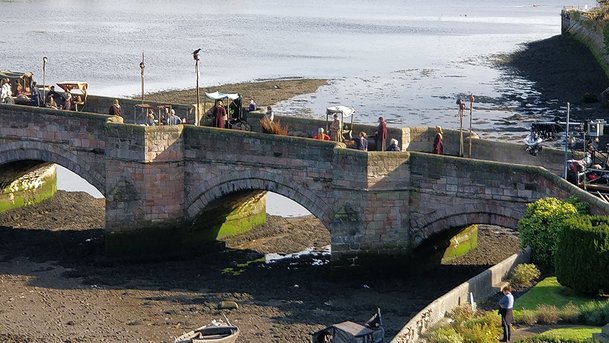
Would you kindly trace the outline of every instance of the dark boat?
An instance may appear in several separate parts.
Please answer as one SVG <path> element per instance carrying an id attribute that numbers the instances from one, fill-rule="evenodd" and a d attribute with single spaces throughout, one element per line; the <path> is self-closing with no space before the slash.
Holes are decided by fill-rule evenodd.
<path id="1" fill-rule="evenodd" d="M 384 340 L 384 328 L 382 324 L 380 309 L 377 309 L 377 313 L 363 325 L 348 321 L 347 321 L 329 326 L 313 334 L 311 339 L 311 343 L 382 343 Z"/>

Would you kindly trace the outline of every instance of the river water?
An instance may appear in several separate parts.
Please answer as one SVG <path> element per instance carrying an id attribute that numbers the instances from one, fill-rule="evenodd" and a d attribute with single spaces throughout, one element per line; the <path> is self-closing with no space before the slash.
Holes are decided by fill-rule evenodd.
<path id="1" fill-rule="evenodd" d="M 331 79 L 330 84 L 319 89 L 315 94 L 302 96 L 277 104 L 275 113 L 325 118 L 325 107 L 337 104 L 353 106 L 357 111 L 356 122 L 372 123 L 382 114 L 392 126 L 425 125 L 457 128 L 455 99 L 473 93 L 477 100 L 473 128 L 483 133 L 493 132 L 493 124 L 519 111 L 515 104 L 502 101 L 507 91 L 527 97 L 534 93 L 528 80 L 508 78 L 489 61 L 493 56 L 514 51 L 523 43 L 551 37 L 560 33 L 560 3 L 554 0 L 514 1 L 492 0 L 334 0 L 287 1 L 283 0 L 179 0 L 175 1 L 141 0 L 0 0 L 3 34 L 0 38 L 0 69 L 32 71 L 40 84 L 42 80 L 42 57 L 47 56 L 45 84 L 69 80 L 89 81 L 91 94 L 126 96 L 139 94 L 141 85 L 139 64 L 144 52 L 146 91 L 195 87 L 196 79 L 192 51 L 200 47 L 200 84 L 204 86 L 255 80 L 294 77 Z"/>

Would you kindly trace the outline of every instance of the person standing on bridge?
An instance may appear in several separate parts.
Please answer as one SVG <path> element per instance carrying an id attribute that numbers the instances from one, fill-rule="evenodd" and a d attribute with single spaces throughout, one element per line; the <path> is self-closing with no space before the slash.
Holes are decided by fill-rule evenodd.
<path id="1" fill-rule="evenodd" d="M 330 135 L 333 141 L 339 142 L 343 142 L 342 131 L 342 124 L 340 120 L 339 119 L 337 114 L 334 114 L 332 123 L 331 123 L 329 128 L 330 132 Z"/>
<path id="2" fill-rule="evenodd" d="M 10 79 L 6 78 L 6 79 L 2 80 L 2 84 L 0 96 L 0 99 L 2 103 L 6 103 L 13 104 L 14 102 L 12 95 L 12 88 L 10 83 Z"/>
<path id="3" fill-rule="evenodd" d="M 433 144 L 433 153 L 436 154 L 442 155 L 443 153 L 443 131 L 441 127 L 440 126 L 436 126 L 436 135 Z"/>
<path id="4" fill-rule="evenodd" d="M 215 105 L 213 110 L 214 122 L 214 127 L 221 128 L 225 128 L 227 118 L 227 114 L 225 109 L 221 100 L 218 100 Z"/>
<path id="5" fill-rule="evenodd" d="M 387 131 L 387 127 L 386 122 L 385 122 L 383 117 L 379 117 L 378 121 L 379 123 L 376 133 L 376 150 L 379 151 L 385 151 L 386 149 Z"/>
<path id="6" fill-rule="evenodd" d="M 118 99 L 114 99 L 113 101 L 113 105 L 109 108 L 109 114 L 111 115 L 118 116 L 122 116 L 122 110 Z"/>

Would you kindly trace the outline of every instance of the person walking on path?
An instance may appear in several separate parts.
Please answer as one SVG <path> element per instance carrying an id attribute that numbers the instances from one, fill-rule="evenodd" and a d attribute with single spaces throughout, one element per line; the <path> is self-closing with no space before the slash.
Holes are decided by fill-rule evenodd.
<path id="1" fill-rule="evenodd" d="M 383 117 L 379 117 L 378 121 L 379 123 L 378 128 L 377 126 L 376 141 L 376 145 L 377 151 L 384 151 L 386 150 L 387 130 L 386 122 L 385 122 Z"/>
<path id="2" fill-rule="evenodd" d="M 443 131 L 441 127 L 440 126 L 436 126 L 436 135 L 433 144 L 433 153 L 436 154 L 443 155 Z"/>
<path id="3" fill-rule="evenodd" d="M 504 295 L 499 302 L 499 313 L 501 316 L 503 332 L 503 336 L 500 342 L 510 342 L 511 338 L 511 325 L 513 321 L 513 312 L 514 298 L 511 292 L 511 285 L 506 285 L 501 289 Z"/>

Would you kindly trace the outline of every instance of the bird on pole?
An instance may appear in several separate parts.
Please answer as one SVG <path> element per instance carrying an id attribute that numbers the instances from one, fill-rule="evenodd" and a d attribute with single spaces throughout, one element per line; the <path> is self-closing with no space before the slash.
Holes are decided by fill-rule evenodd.
<path id="1" fill-rule="evenodd" d="M 195 113 L 195 121 L 194 125 L 199 125 L 199 117 L 200 105 L 199 84 L 199 53 L 202 49 L 200 48 L 193 51 L 193 59 L 195 60 L 196 82 L 196 101 L 197 107 Z"/>

